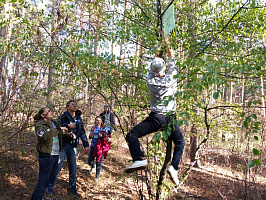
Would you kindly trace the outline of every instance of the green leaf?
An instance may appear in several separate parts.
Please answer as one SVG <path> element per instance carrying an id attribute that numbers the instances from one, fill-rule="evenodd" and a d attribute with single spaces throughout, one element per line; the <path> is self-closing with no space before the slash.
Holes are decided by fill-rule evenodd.
<path id="1" fill-rule="evenodd" d="M 158 131 L 154 136 L 154 140 L 156 143 L 160 140 L 161 136 L 161 135 Z"/>
<path id="2" fill-rule="evenodd" d="M 248 167 L 250 168 L 254 166 L 255 164 L 254 160 L 248 162 Z"/>
<path id="3" fill-rule="evenodd" d="M 177 124 L 177 120 L 175 119 L 173 119 L 173 125 L 176 125 Z"/>
<path id="4" fill-rule="evenodd" d="M 170 136 L 171 134 L 171 130 L 169 128 L 167 131 L 167 135 Z"/>
<path id="5" fill-rule="evenodd" d="M 179 120 L 178 119 L 177 124 L 179 127 L 183 124 L 183 120 Z"/>
<path id="6" fill-rule="evenodd" d="M 254 161 L 257 165 L 261 165 L 261 161 L 257 159 L 254 160 Z"/>
<path id="7" fill-rule="evenodd" d="M 38 72 L 33 71 L 33 73 L 32 71 L 30 75 L 33 76 L 37 77 L 39 74 Z"/>
<path id="8" fill-rule="evenodd" d="M 216 93 L 213 93 L 213 98 L 216 99 L 219 97 L 219 93 L 218 92 L 214 92 Z"/>
<path id="9" fill-rule="evenodd" d="M 167 100 L 166 99 L 163 103 L 165 107 L 168 105 L 169 101 Z"/>
<path id="10" fill-rule="evenodd" d="M 210 74 L 212 72 L 210 68 L 211 67 L 206 66 L 205 67 Z"/>
<path id="11" fill-rule="evenodd" d="M 260 155 L 260 153 L 258 149 L 254 148 L 253 149 L 253 154 L 256 155 Z"/>
<path id="12" fill-rule="evenodd" d="M 254 139 L 258 141 L 260 139 L 256 136 L 254 136 Z"/>
<path id="13" fill-rule="evenodd" d="M 247 130 L 248 126 L 248 122 L 246 121 L 244 121 L 244 126 Z"/>
<path id="14" fill-rule="evenodd" d="M 166 131 L 163 131 L 162 133 L 164 141 L 167 141 L 168 137 L 168 135 Z"/>
<path id="15" fill-rule="evenodd" d="M 186 112 L 182 113 L 185 115 L 188 120 L 189 118 L 189 114 Z"/>
<path id="16" fill-rule="evenodd" d="M 250 122 L 251 122 L 251 117 L 249 115 L 245 120 L 245 121 Z"/>
<path id="17" fill-rule="evenodd" d="M 250 132 L 248 131 L 247 130 L 245 137 L 247 137 L 248 136 Z"/>
<path id="18" fill-rule="evenodd" d="M 257 119 L 257 118 L 256 114 L 249 115 L 253 118 L 256 119 Z"/>

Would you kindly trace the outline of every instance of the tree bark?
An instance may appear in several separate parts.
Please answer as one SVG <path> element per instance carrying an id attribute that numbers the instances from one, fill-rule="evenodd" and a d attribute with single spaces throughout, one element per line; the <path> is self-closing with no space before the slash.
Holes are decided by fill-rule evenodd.
<path id="1" fill-rule="evenodd" d="M 190 143 L 190 159 L 191 163 L 194 163 L 193 166 L 198 168 L 199 166 L 200 168 L 200 159 L 199 161 L 197 154 L 198 156 L 198 151 L 196 151 L 198 144 L 197 136 L 198 136 L 197 128 L 196 128 L 195 124 L 192 124 L 191 130 Z"/>
<path id="2" fill-rule="evenodd" d="M 54 60 L 52 60 L 49 65 L 48 76 L 48 94 L 49 94 L 48 99 L 48 103 L 49 105 L 52 99 L 50 98 L 54 95 L 53 94 L 52 88 L 55 83 L 54 78 L 55 71 L 54 64 Z M 51 21 L 51 42 L 50 53 L 50 57 L 53 59 L 54 49 L 55 42 L 56 38 L 55 21 L 55 19 Z M 55 11 L 56 1 L 58 0 L 53 0 L 52 11 L 52 16 L 55 18 Z"/>
<path id="3" fill-rule="evenodd" d="M 265 99 L 264 94 L 265 96 L 264 89 L 264 83 L 263 76 L 261 76 L 261 96 L 262 106 L 263 108 L 261 110 L 262 116 L 265 120 L 266 115 L 265 110 Z"/>
<path id="4" fill-rule="evenodd" d="M 159 178 L 157 186 L 156 196 L 156 200 L 160 199 L 160 197 L 162 190 L 161 185 L 162 187 L 162 182 L 165 176 L 166 169 L 171 159 L 172 149 L 172 140 L 168 140 L 166 150 L 166 155 L 164 163 L 160 172 Z"/>

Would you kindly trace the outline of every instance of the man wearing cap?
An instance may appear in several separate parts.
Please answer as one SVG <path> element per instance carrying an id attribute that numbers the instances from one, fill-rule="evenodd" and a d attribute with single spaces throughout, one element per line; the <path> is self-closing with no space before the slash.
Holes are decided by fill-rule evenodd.
<path id="1" fill-rule="evenodd" d="M 115 120 L 114 115 L 110 110 L 109 112 L 109 107 L 108 105 L 104 105 L 104 111 L 99 115 L 102 117 L 104 124 L 105 128 L 106 126 L 108 130 L 108 134 L 111 134 L 113 129 L 116 130 L 115 124 Z"/>
<path id="2" fill-rule="evenodd" d="M 167 170 L 175 184 L 178 185 L 179 183 L 177 170 L 178 168 L 185 144 L 185 141 L 182 133 L 179 127 L 171 122 L 177 118 L 175 114 L 176 110 L 176 99 L 175 95 L 177 91 L 177 81 L 174 77 L 177 73 L 177 68 L 173 59 L 171 51 L 167 45 L 168 63 L 168 70 L 165 74 L 166 67 L 165 63 L 163 59 L 155 56 L 151 63 L 151 68 L 147 80 L 147 85 L 150 91 L 151 99 L 151 111 L 149 115 L 146 119 L 136 126 L 127 134 L 126 139 L 128 143 L 130 152 L 133 159 L 132 165 L 125 168 L 125 173 L 130 173 L 137 170 L 145 168 L 147 165 L 147 161 L 144 157 L 144 153 L 140 149 L 140 144 L 138 139 L 148 134 L 167 128 L 170 123 L 172 128 L 171 133 L 168 139 L 174 142 L 175 146 L 171 164 Z M 163 104 L 164 100 L 170 97 L 174 98 L 166 105 Z"/>

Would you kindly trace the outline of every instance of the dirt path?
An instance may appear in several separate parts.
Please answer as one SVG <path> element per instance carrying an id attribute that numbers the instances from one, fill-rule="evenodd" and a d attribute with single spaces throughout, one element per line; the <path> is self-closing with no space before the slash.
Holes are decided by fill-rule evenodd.
<path id="1" fill-rule="evenodd" d="M 200 199 L 209 200 L 226 199 L 230 200 L 247 199 L 266 199 L 266 181 L 265 174 L 251 174 L 246 181 L 242 171 L 236 168 L 232 171 L 232 165 L 228 165 L 221 159 L 224 157 L 218 157 L 210 162 L 208 159 L 202 161 L 202 167 L 199 169 L 193 169 L 190 173 L 186 181 L 176 190 L 171 193 L 168 199 Z M 123 179 L 119 179 L 123 172 L 123 168 L 127 165 L 130 158 L 126 143 L 122 138 L 116 138 L 112 149 L 102 163 L 102 169 L 99 182 L 95 184 L 94 175 L 90 176 L 88 172 L 90 168 L 87 164 L 88 156 L 84 154 L 81 145 L 79 148 L 78 163 L 77 182 L 78 192 L 80 195 L 80 199 L 138 199 L 137 191 L 133 179 L 127 176 Z M 21 151 L 7 152 L 0 157 L 0 167 L 1 172 L 0 177 L 0 200 L 23 200 L 30 199 L 31 194 L 37 184 L 38 178 L 38 163 L 37 156 L 34 144 L 34 138 L 30 138 L 23 143 L 25 148 Z M 65 163 L 64 167 L 60 173 L 55 187 L 53 196 L 45 196 L 44 200 L 61 200 L 74 199 L 67 194 L 68 176 L 68 171 Z M 187 156 L 185 152 L 183 158 L 183 162 L 180 171 L 181 176 L 186 167 Z M 167 177 L 166 181 L 170 181 Z M 215 157 L 213 154 L 211 158 Z"/>

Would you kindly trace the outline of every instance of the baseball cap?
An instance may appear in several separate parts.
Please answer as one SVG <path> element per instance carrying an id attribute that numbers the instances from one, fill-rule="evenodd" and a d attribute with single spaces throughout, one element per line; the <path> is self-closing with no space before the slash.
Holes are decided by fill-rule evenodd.
<path id="1" fill-rule="evenodd" d="M 158 57 L 156 57 L 152 60 L 151 65 L 151 71 L 156 75 L 164 75 L 165 71 L 166 68 L 165 63 L 163 59 Z"/>

